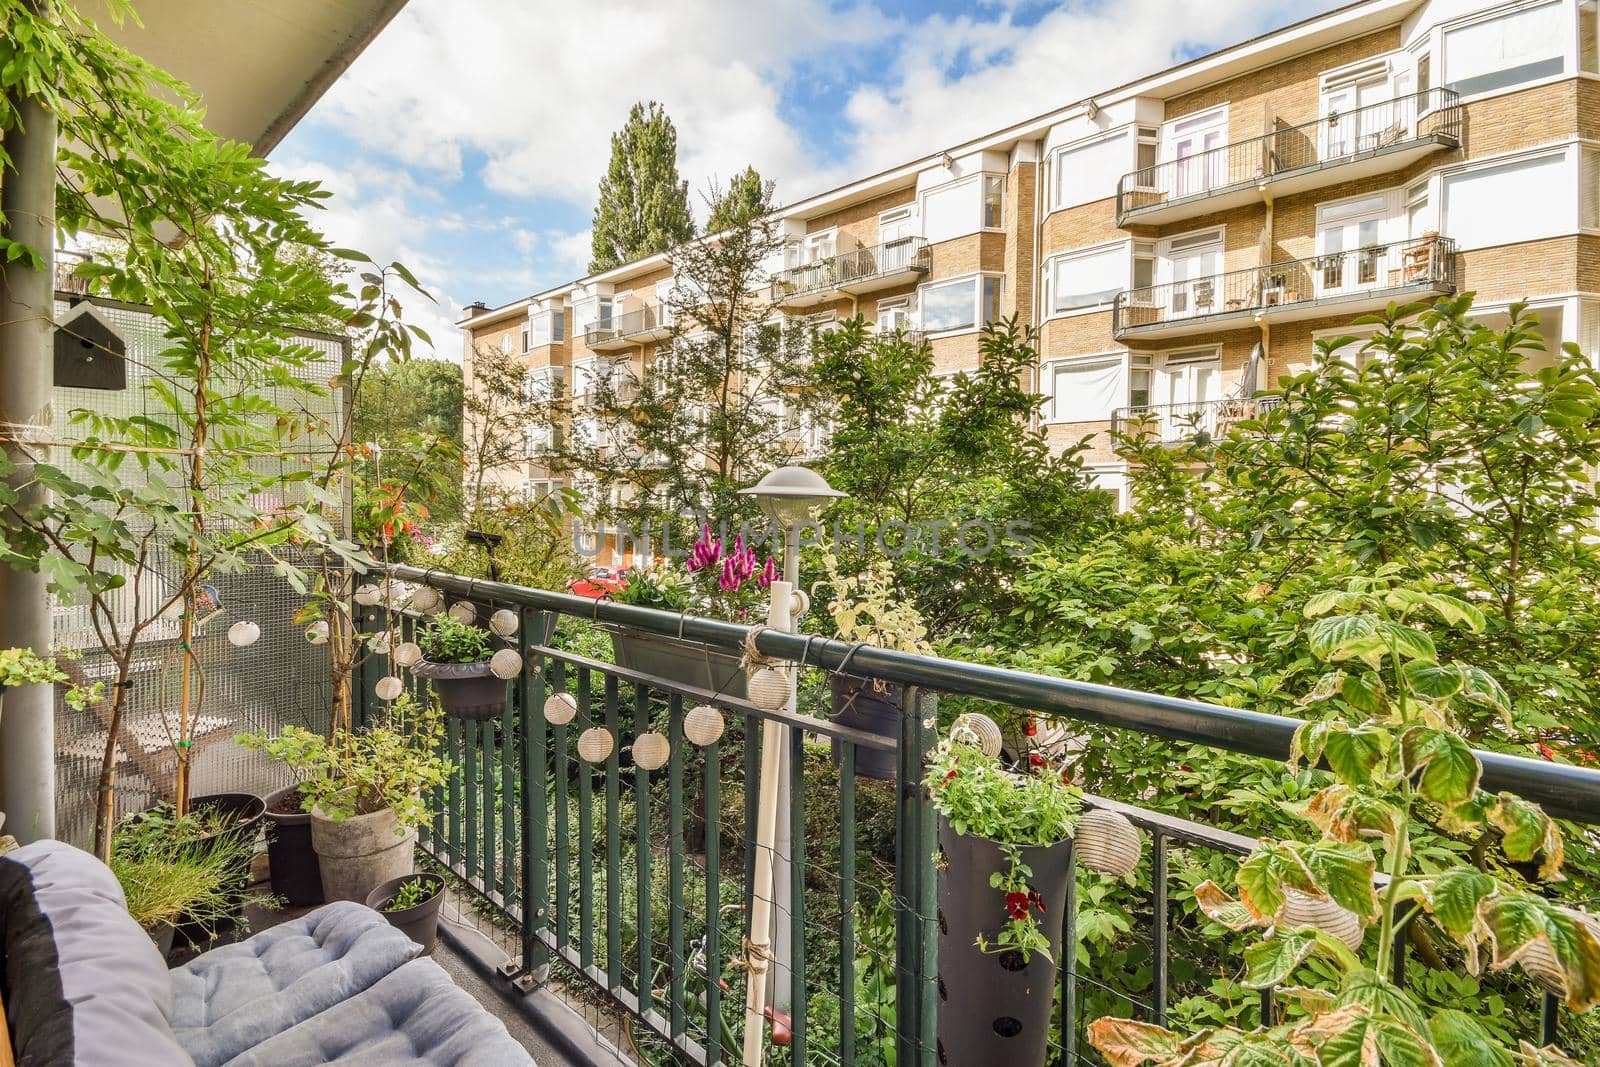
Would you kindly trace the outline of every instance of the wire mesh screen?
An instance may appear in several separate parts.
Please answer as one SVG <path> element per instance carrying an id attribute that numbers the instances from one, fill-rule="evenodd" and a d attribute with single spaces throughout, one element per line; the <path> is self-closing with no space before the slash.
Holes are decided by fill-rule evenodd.
<path id="1" fill-rule="evenodd" d="M 331 696 L 327 647 L 309 644 L 303 627 L 292 621 L 306 600 L 273 570 L 276 562 L 261 555 L 240 572 L 207 576 L 192 646 L 199 670 L 193 741 L 193 796 L 225 792 L 265 793 L 288 782 L 281 766 L 234 743 L 236 733 L 277 730 L 288 723 L 326 730 Z M 133 660 L 123 724 L 112 743 L 107 706 L 77 712 L 58 699 L 56 714 L 57 825 L 60 838 L 86 845 L 92 833 L 102 758 L 112 744 L 119 815 L 172 796 L 178 733 L 181 608 L 175 606 L 146 627 Z M 151 380 L 162 376 L 160 353 L 167 343 L 159 320 L 139 308 L 94 302 L 94 312 L 126 341 L 126 387 L 119 390 L 56 387 L 48 425 L 55 442 L 82 439 L 77 413 L 161 419 L 166 415 L 150 390 Z M 345 400 L 342 391 L 325 388 L 338 372 L 344 349 L 337 339 L 307 334 L 302 340 L 320 356 L 297 372 L 302 380 L 323 387 L 319 394 L 240 380 L 218 384 L 258 396 L 287 411 L 336 428 L 342 424 Z M 55 647 L 82 653 L 74 671 L 88 681 L 111 681 L 117 667 L 103 651 L 87 604 L 56 601 L 51 607 Z M 181 571 L 169 545 L 158 545 L 140 574 L 112 596 L 111 615 L 123 626 L 173 594 Z M 332 440 L 312 435 L 287 444 L 279 454 L 260 461 L 258 472 L 270 478 L 326 460 Z M 229 626 L 244 619 L 261 627 L 256 643 L 238 648 L 226 639 Z M 151 476 L 138 462 L 125 462 L 117 473 L 125 484 Z M 258 502 L 264 512 L 290 502 L 301 490 L 284 490 Z M 277 556 L 301 567 L 316 562 L 307 551 L 275 549 Z M 82 301 L 57 300 L 56 321 L 64 321 Z M 56 448 L 53 461 L 72 467 L 64 449 Z"/>

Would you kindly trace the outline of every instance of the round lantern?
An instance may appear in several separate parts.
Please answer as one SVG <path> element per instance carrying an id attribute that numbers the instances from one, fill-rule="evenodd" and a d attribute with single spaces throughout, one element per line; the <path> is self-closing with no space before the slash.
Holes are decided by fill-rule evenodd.
<path id="1" fill-rule="evenodd" d="M 1318 930 L 1330 934 L 1355 952 L 1359 952 L 1364 939 L 1364 929 L 1357 915 L 1327 898 L 1320 899 L 1295 889 L 1286 889 L 1284 904 L 1275 918 L 1275 925 L 1290 930 Z"/>
<path id="2" fill-rule="evenodd" d="M 382 589 L 377 584 L 367 583 L 358 587 L 354 594 L 354 598 L 357 603 L 366 606 L 376 605 L 382 597 Z"/>
<path id="3" fill-rule="evenodd" d="M 1115 877 L 1124 877 L 1134 870 L 1142 855 L 1143 841 L 1136 826 L 1122 814 L 1103 809 L 1093 809 L 1084 813 L 1078 820 L 1074 835 L 1075 847 L 1078 857 L 1086 866 L 1100 873 Z"/>
<path id="4" fill-rule="evenodd" d="M 247 647 L 254 644 L 259 639 L 261 631 L 259 625 L 252 621 L 242 620 L 231 625 L 227 633 L 228 642 L 237 647 Z"/>
<path id="5" fill-rule="evenodd" d="M 790 677 L 785 669 L 774 667 L 763 667 L 752 675 L 747 682 L 747 697 L 756 707 L 769 711 L 780 711 L 787 705 L 790 692 Z"/>
<path id="6" fill-rule="evenodd" d="M 637 735 L 632 747 L 633 761 L 637 767 L 649 771 L 657 770 L 668 761 L 670 754 L 670 742 L 663 733 L 651 731 Z"/>
<path id="7" fill-rule="evenodd" d="M 706 747 L 719 740 L 725 730 L 725 722 L 721 712 L 714 706 L 703 704 L 691 708 L 684 718 L 684 734 L 690 742 L 700 747 Z"/>
<path id="8" fill-rule="evenodd" d="M 449 615 L 459 623 L 471 625 L 475 620 L 477 615 L 475 606 L 470 601 L 459 601 L 449 607 Z"/>
<path id="9" fill-rule="evenodd" d="M 329 626 L 326 620 L 317 620 L 310 625 L 305 632 L 306 640 L 314 645 L 325 645 L 329 639 Z"/>
<path id="10" fill-rule="evenodd" d="M 419 645 L 414 642 L 406 641 L 394 647 L 393 654 L 393 660 L 399 666 L 405 668 L 412 667 L 422 659 L 422 652 Z"/>
<path id="11" fill-rule="evenodd" d="M 578 754 L 583 759 L 592 763 L 599 763 L 605 761 L 611 753 L 615 742 L 609 731 L 602 727 L 595 726 L 587 729 L 580 735 L 577 745 Z"/>
<path id="12" fill-rule="evenodd" d="M 517 651 L 508 648 L 496 651 L 490 659 L 490 671 L 495 677 L 506 680 L 516 677 L 523 668 L 523 658 Z"/>
<path id="13" fill-rule="evenodd" d="M 998 758 L 1002 748 L 1002 734 L 996 722 L 988 716 L 980 713 L 968 712 L 957 717 L 952 724 L 949 736 L 954 740 L 973 745 L 992 758 Z"/>
<path id="14" fill-rule="evenodd" d="M 380 631 L 372 636 L 369 640 L 368 645 L 370 651 L 376 654 L 383 655 L 389 653 L 391 646 L 391 638 L 388 631 Z"/>
<path id="15" fill-rule="evenodd" d="M 408 606 L 414 611 L 420 614 L 427 615 L 436 613 L 442 605 L 443 598 L 439 591 L 428 586 L 418 586 L 413 590 L 409 599 Z"/>
<path id="16" fill-rule="evenodd" d="M 577 712 L 577 702 L 574 696 L 568 693 L 554 693 L 544 702 L 544 713 L 547 722 L 553 725 L 563 726 L 573 721 Z"/>
<path id="17" fill-rule="evenodd" d="M 491 616 L 489 623 L 490 630 L 498 636 L 505 638 L 512 637 L 517 631 L 519 627 L 519 620 L 517 614 L 511 610 L 502 608 L 495 611 Z"/>
<path id="18" fill-rule="evenodd" d="M 380 700 L 390 701 L 397 699 L 403 691 L 403 684 L 401 679 L 392 675 L 387 675 L 377 680 L 374 687 L 375 693 Z"/>

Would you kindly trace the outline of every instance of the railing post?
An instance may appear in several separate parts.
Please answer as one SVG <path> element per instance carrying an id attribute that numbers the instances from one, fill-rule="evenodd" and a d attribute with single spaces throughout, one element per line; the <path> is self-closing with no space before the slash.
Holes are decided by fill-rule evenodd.
<path id="1" fill-rule="evenodd" d="M 539 934 L 548 921 L 548 878 L 547 865 L 548 823 L 546 777 L 546 725 L 543 708 L 543 657 L 529 656 L 527 650 L 543 641 L 544 613 L 526 610 L 520 611 L 519 647 L 526 659 L 516 689 L 518 695 L 521 741 L 519 777 L 521 816 L 520 853 L 521 939 L 522 957 L 520 969 L 509 975 L 520 989 L 527 991 L 548 978 L 549 948 Z"/>
<path id="2" fill-rule="evenodd" d="M 896 855 L 894 890 L 896 913 L 896 1037 L 897 1063 L 903 1067 L 917 1067 L 935 1062 L 936 1024 L 937 927 L 932 918 L 936 909 L 937 877 L 933 854 L 936 831 L 934 813 L 922 785 L 922 764 L 931 734 L 923 722 L 921 689 L 913 686 L 903 689 L 901 728 L 898 740 Z"/>

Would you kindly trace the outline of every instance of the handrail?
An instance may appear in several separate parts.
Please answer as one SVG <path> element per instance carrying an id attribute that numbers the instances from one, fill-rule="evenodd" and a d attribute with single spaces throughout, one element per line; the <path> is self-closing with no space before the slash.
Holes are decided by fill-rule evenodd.
<path id="1" fill-rule="evenodd" d="M 770 281 L 773 299 L 803 295 L 870 278 L 912 270 L 924 273 L 931 269 L 931 254 L 928 241 L 924 237 L 908 236 L 842 253 L 775 273 Z"/>
<path id="2" fill-rule="evenodd" d="M 765 629 L 756 635 L 756 648 L 765 655 L 837 672 L 848 661 L 852 674 L 1033 709 L 1075 720 L 1277 760 L 1286 760 L 1300 720 L 1182 698 L 1035 674 L 1014 669 L 907 653 Z M 622 625 L 658 634 L 692 639 L 731 652 L 741 652 L 750 629 L 737 624 L 446 573 L 393 563 L 386 568 L 393 578 L 426 584 L 459 597 L 484 600 Z M 1511 792 L 1542 805 L 1551 815 L 1586 824 L 1600 824 L 1600 771 L 1501 753 L 1474 750 L 1483 766 L 1483 789 Z"/>
<path id="3" fill-rule="evenodd" d="M 1449 145 L 1459 144 L 1463 122 L 1458 92 L 1448 88 L 1436 87 L 1293 125 L 1282 125 L 1263 134 L 1123 174 L 1117 185 L 1118 220 L 1142 209 L 1208 196 L 1233 187 L 1269 182 L 1290 173 L 1377 155 L 1430 138 Z"/>
<path id="4" fill-rule="evenodd" d="M 614 336 L 625 338 L 670 325 L 670 310 L 659 305 L 646 305 L 613 317 L 612 328 Z"/>
<path id="5" fill-rule="evenodd" d="M 1220 423 L 1242 418 L 1249 418 L 1278 406 L 1282 398 L 1271 393 L 1248 397 L 1233 397 L 1165 404 L 1129 405 L 1113 409 L 1111 420 L 1111 433 L 1120 432 L 1127 424 L 1156 423 L 1162 440 L 1181 440 L 1196 432 L 1214 433 Z"/>

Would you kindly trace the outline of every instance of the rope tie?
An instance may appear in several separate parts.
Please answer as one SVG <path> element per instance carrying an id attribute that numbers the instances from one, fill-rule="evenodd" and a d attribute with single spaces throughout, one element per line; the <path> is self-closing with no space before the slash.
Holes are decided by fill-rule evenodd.
<path id="1" fill-rule="evenodd" d="M 764 666 L 779 662 L 778 660 L 759 651 L 757 647 L 757 638 L 766 628 L 758 625 L 749 627 L 744 638 L 742 665 L 748 669 L 753 666 Z"/>

